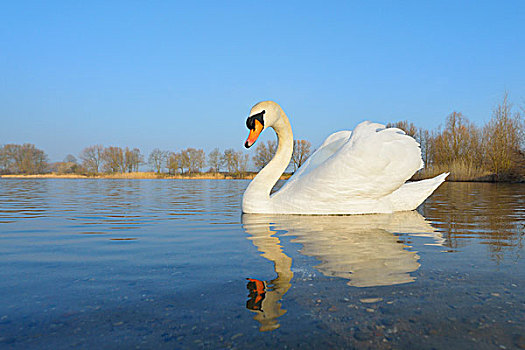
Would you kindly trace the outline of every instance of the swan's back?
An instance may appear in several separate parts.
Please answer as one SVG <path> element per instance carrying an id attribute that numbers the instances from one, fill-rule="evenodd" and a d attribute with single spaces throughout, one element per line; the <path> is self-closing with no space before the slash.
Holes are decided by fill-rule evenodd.
<path id="1" fill-rule="evenodd" d="M 356 127 L 353 132 L 341 132 L 331 135 L 320 148 L 272 198 L 275 212 L 287 213 L 316 214 L 349 214 L 393 212 L 391 202 L 382 199 L 401 187 L 416 171 L 423 167 L 419 145 L 413 138 L 396 128 L 387 128 L 383 125 L 364 121 Z"/>

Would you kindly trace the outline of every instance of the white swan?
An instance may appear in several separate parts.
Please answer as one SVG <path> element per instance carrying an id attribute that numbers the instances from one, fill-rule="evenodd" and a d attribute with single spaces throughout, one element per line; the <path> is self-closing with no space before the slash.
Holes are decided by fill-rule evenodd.
<path id="1" fill-rule="evenodd" d="M 271 190 L 289 164 L 293 150 L 293 135 L 288 117 L 277 103 L 270 101 L 257 103 L 252 109 L 245 125 L 251 130 L 244 147 L 250 148 L 263 130 L 271 127 L 275 130 L 278 140 L 278 148 L 273 158 L 257 175 L 251 182 L 243 195 L 242 206 L 243 213 L 286 214 L 348 214 L 389 213 L 416 209 L 447 177 L 448 172 L 431 179 L 406 183 L 416 171 L 423 167 L 419 145 L 414 139 L 401 130 L 370 122 L 362 122 L 353 131 L 339 131 L 329 136 L 323 143 L 283 186 L 280 190 L 270 195 Z"/>

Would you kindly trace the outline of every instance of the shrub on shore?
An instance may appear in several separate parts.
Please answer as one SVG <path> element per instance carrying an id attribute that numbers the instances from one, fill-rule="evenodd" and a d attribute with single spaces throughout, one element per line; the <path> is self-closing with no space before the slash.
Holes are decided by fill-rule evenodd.
<path id="1" fill-rule="evenodd" d="M 444 172 L 451 172 L 448 181 L 484 181 L 525 182 L 525 153 L 523 149 L 525 141 L 525 128 L 523 115 L 518 112 L 513 112 L 506 93 L 502 101 L 493 111 L 491 121 L 479 128 L 459 112 L 453 112 L 447 117 L 445 128 L 429 132 L 406 121 L 389 124 L 388 126 L 398 127 L 417 140 L 421 146 L 425 168 L 414 175 L 413 179 L 423 179 L 432 177 Z"/>

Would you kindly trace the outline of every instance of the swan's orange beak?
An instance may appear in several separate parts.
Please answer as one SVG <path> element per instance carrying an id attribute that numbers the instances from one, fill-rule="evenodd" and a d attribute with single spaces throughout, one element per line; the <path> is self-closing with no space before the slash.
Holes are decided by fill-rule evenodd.
<path id="1" fill-rule="evenodd" d="M 254 123 L 255 126 L 254 129 L 250 129 L 250 132 L 248 138 L 245 143 L 245 148 L 250 148 L 255 142 L 264 128 L 262 124 L 257 120 L 255 120 Z"/>

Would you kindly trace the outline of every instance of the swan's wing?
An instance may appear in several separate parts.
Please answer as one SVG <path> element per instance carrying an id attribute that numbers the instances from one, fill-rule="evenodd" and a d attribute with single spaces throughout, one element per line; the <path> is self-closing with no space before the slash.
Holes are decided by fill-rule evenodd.
<path id="1" fill-rule="evenodd" d="M 389 201 L 392 203 L 396 211 L 411 210 L 415 209 L 439 187 L 445 180 L 449 173 L 443 173 L 433 178 L 417 181 L 405 183 L 398 189 L 388 196 Z"/>
<path id="2" fill-rule="evenodd" d="M 328 136 L 323 143 L 301 166 L 286 183 L 283 187 L 288 186 L 295 181 L 295 180 L 308 173 L 323 163 L 330 157 L 335 153 L 347 142 L 351 135 L 351 131 L 344 130 L 342 131 L 336 132 Z"/>
<path id="3" fill-rule="evenodd" d="M 310 169 L 306 169 L 300 173 L 288 184 L 274 194 L 275 200 L 292 206 L 303 207 L 305 203 L 318 203 L 322 207 L 324 202 L 327 208 L 338 208 L 350 205 L 356 201 L 374 201 L 391 193 L 401 186 L 419 169 L 423 166 L 419 144 L 411 137 L 405 134 L 402 130 L 395 128 L 387 128 L 383 125 L 369 122 L 363 122 L 357 126 L 348 139 L 341 137 L 336 140 L 344 142 L 334 153 L 327 157 L 320 157 L 321 163 Z"/>

